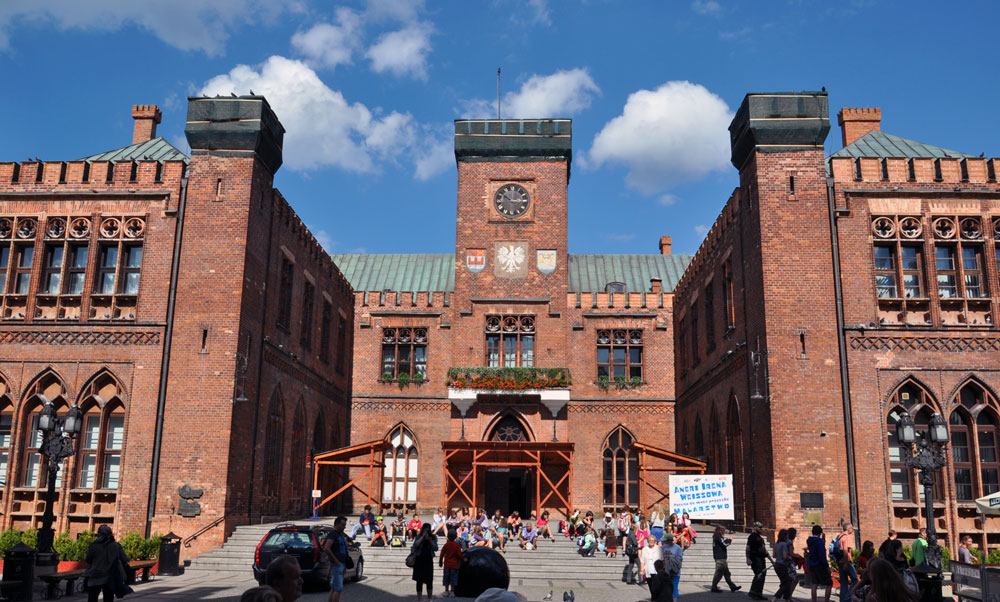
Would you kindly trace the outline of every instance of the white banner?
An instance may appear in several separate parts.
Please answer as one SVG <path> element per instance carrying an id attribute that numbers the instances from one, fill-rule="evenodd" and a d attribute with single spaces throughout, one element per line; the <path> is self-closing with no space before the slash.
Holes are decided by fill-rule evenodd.
<path id="1" fill-rule="evenodd" d="M 734 498 L 732 482 L 732 475 L 673 475 L 669 476 L 669 489 L 670 511 L 679 517 L 686 511 L 692 519 L 734 520 Z"/>

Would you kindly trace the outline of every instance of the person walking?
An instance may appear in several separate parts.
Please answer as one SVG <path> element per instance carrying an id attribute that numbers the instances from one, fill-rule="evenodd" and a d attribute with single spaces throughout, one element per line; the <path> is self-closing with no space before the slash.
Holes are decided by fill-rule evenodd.
<path id="1" fill-rule="evenodd" d="M 454 531 L 450 531 L 447 536 L 448 541 L 444 545 L 439 556 L 439 566 L 443 568 L 443 580 L 444 592 L 443 597 L 455 597 L 454 589 L 457 585 L 458 581 L 458 573 L 463 557 L 461 547 L 457 541 L 457 533 Z"/>
<path id="2" fill-rule="evenodd" d="M 808 552 L 808 571 L 812 578 L 811 597 L 812 602 L 817 602 L 817 590 L 819 586 L 825 586 L 824 602 L 829 602 L 832 588 L 832 577 L 827 552 L 827 546 L 825 536 L 821 525 L 813 525 L 812 530 L 812 535 L 808 538 L 806 543 Z"/>
<path id="3" fill-rule="evenodd" d="M 327 534 L 322 544 L 322 549 L 330 560 L 330 591 L 328 602 L 339 602 L 344 585 L 344 576 L 348 558 L 347 543 L 344 535 L 347 519 L 343 516 L 338 516 L 334 521 L 334 529 Z"/>
<path id="4" fill-rule="evenodd" d="M 851 592 L 853 588 L 858 582 L 858 575 L 853 561 L 854 541 L 854 529 L 852 523 L 846 523 L 843 527 L 837 542 L 837 549 L 840 553 L 834 558 L 838 562 L 840 586 L 840 602 L 848 602 L 851 598 Z"/>
<path id="5" fill-rule="evenodd" d="M 759 522 L 754 522 L 752 532 L 748 538 L 746 549 L 746 560 L 754 575 L 748 595 L 751 599 L 764 600 L 763 589 L 766 577 L 766 561 L 769 557 L 767 546 L 762 534 L 763 525 Z"/>
<path id="6" fill-rule="evenodd" d="M 663 551 L 660 545 L 658 545 L 654 538 L 650 537 L 646 539 L 646 545 L 642 550 L 640 556 L 640 568 L 644 579 L 650 591 L 650 596 L 651 600 L 655 597 L 653 593 L 653 582 L 652 577 L 656 574 L 656 570 L 655 566 L 657 561 L 663 562 Z"/>
<path id="7" fill-rule="evenodd" d="M 626 533 L 624 547 L 623 546 L 624 553 L 628 560 L 626 567 L 626 572 L 623 579 L 626 584 L 636 584 L 637 578 L 638 559 L 640 550 L 635 532 L 630 530 Z"/>
<path id="8" fill-rule="evenodd" d="M 781 529 L 778 533 L 776 542 L 774 548 L 774 558 L 773 563 L 775 572 L 779 580 L 779 587 L 775 595 L 774 601 L 785 599 L 789 601 L 792 588 L 792 582 L 789 572 L 789 565 L 791 560 L 790 545 L 788 539 L 788 529 Z"/>
<path id="9" fill-rule="evenodd" d="M 979 558 L 972 553 L 970 549 L 973 542 L 972 536 L 966 535 L 962 537 L 958 552 L 958 560 L 963 563 L 970 564 L 979 564 Z"/>
<path id="10" fill-rule="evenodd" d="M 85 574 L 87 580 L 88 602 L 98 602 L 99 596 L 103 593 L 104 602 L 113 602 L 116 595 L 122 596 L 125 591 L 132 592 L 125 584 L 125 576 L 128 563 L 127 558 L 120 544 L 114 540 L 113 534 L 110 526 L 101 524 L 97 532 L 97 539 L 89 546 L 85 560 L 89 566 Z"/>
<path id="11" fill-rule="evenodd" d="M 713 558 L 715 561 L 715 570 L 710 591 L 714 593 L 720 593 L 723 591 L 718 586 L 720 580 L 724 578 L 731 591 L 738 591 L 742 587 L 737 585 L 732 581 L 731 574 L 728 565 L 728 554 L 727 549 L 732 542 L 732 537 L 725 537 L 726 533 L 726 528 L 720 525 L 715 528 L 713 539 Z"/>
<path id="12" fill-rule="evenodd" d="M 649 533 L 657 542 L 661 542 L 663 538 L 666 518 L 662 506 L 658 504 L 655 504 L 649 520 L 650 526 Z"/>
<path id="13" fill-rule="evenodd" d="M 925 562 L 926 558 L 926 550 L 928 546 L 927 537 L 927 528 L 919 528 L 918 537 L 914 542 L 911 549 L 911 559 L 913 567 L 917 567 Z"/>
<path id="14" fill-rule="evenodd" d="M 673 588 L 671 576 L 668 573 L 663 560 L 657 560 L 654 564 L 655 573 L 650 588 L 652 596 L 652 602 L 673 602 Z"/>
<path id="15" fill-rule="evenodd" d="M 411 578 L 416 582 L 417 602 L 421 602 L 423 586 L 426 584 L 428 600 L 433 600 L 433 574 L 434 570 L 433 563 L 434 553 L 439 548 L 436 538 L 431 532 L 431 524 L 423 524 L 420 533 L 411 546 L 411 554 L 415 555 Z"/>
<path id="16" fill-rule="evenodd" d="M 679 582 L 683 559 L 683 548 L 675 542 L 674 534 L 668 533 L 664 533 L 664 540 L 662 545 L 664 562 L 668 573 L 671 577 L 673 589 L 673 598 L 676 602 L 679 598 Z"/>

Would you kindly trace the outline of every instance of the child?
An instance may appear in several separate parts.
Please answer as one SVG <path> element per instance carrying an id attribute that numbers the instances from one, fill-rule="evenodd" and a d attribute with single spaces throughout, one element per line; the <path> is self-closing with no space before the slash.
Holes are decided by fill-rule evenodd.
<path id="1" fill-rule="evenodd" d="M 456 531 L 450 530 L 447 536 L 448 540 L 442 548 L 439 557 L 439 566 L 443 568 L 443 583 L 445 591 L 444 597 L 454 597 L 454 593 L 451 589 L 457 586 L 459 568 L 463 558 L 462 550 L 460 545 L 456 540 L 457 536 Z"/>
<path id="2" fill-rule="evenodd" d="M 508 538 L 508 530 L 504 521 L 495 524 L 494 530 L 496 534 L 494 547 L 499 548 L 501 552 L 505 552 L 505 545 Z"/>
<path id="3" fill-rule="evenodd" d="M 418 514 L 414 513 L 412 518 L 409 522 L 407 528 L 407 535 L 411 540 L 415 540 L 417 536 L 418 536 L 422 526 L 422 522 L 419 518 Z M 432 531 L 433 533 L 433 526 Z"/>
<path id="4" fill-rule="evenodd" d="M 618 543 L 618 539 L 615 534 L 614 529 L 607 529 L 605 532 L 605 539 L 604 543 L 606 556 L 610 556 L 612 558 L 616 557 Z"/>

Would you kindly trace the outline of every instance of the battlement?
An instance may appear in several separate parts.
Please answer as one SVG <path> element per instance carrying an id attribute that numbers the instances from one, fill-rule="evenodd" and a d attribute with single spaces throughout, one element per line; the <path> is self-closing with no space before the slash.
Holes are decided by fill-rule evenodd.
<path id="1" fill-rule="evenodd" d="M 693 282 L 698 282 L 698 273 L 704 263 L 709 260 L 712 255 L 717 249 L 724 239 L 732 225 L 736 222 L 743 191 L 736 187 L 712 225 L 674 290 L 674 295 L 683 296 L 687 287 Z"/>
<path id="2" fill-rule="evenodd" d="M 567 306 L 583 310 L 604 309 L 617 310 L 631 310 L 636 311 L 661 309 L 671 306 L 672 293 L 663 291 L 643 292 L 614 293 L 604 292 L 567 293 Z"/>
<path id="3" fill-rule="evenodd" d="M 187 169 L 186 162 L 181 160 L 160 161 L 152 160 L 122 161 L 97 161 L 75 160 L 71 161 L 44 161 L 0 162 L 0 190 L 7 192 L 26 192 L 49 193 L 73 192 L 136 191 L 140 189 L 163 191 L 178 189 Z"/>
<path id="4" fill-rule="evenodd" d="M 968 157 L 961 158 L 953 157 L 913 157 L 909 158 L 873 157 L 830 157 L 830 171 L 835 181 L 841 185 L 853 182 L 869 184 L 888 184 L 901 187 L 918 183 L 957 186 L 975 184 L 992 185 L 998 182 L 997 175 L 1000 170 L 1000 158 Z"/>
<path id="5" fill-rule="evenodd" d="M 455 120 L 455 153 L 457 161 L 498 160 L 516 160 L 523 157 L 544 158 L 564 158 L 569 164 L 572 153 L 572 121 L 568 119 L 520 119 L 518 120 Z"/>
<path id="6" fill-rule="evenodd" d="M 422 308 L 439 307 L 449 307 L 453 293 L 440 291 L 400 291 L 387 290 L 383 291 L 355 291 L 355 306 L 359 308 L 366 308 L 370 311 L 381 309 L 409 309 L 413 311 L 418 311 Z"/>
<path id="7" fill-rule="evenodd" d="M 341 292 L 353 294 L 353 289 L 341 271 L 334 263 L 329 255 L 281 193 L 276 189 L 272 189 L 276 224 L 292 234 L 297 239 L 312 261 L 314 265 L 321 267 L 333 275 L 333 279 Z"/>

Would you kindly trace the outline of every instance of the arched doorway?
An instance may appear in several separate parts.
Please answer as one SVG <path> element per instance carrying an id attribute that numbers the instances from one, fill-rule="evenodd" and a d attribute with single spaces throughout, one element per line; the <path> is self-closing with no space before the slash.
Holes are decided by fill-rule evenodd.
<path id="1" fill-rule="evenodd" d="M 525 518 L 530 514 L 535 493 L 535 479 L 531 468 L 512 466 L 487 466 L 484 478 L 485 493 L 484 501 L 487 511 L 491 513 L 498 509 L 506 516 L 515 511 Z M 529 430 L 521 419 L 511 411 L 499 416 L 487 431 L 486 441 L 515 445 L 532 440 Z"/>

